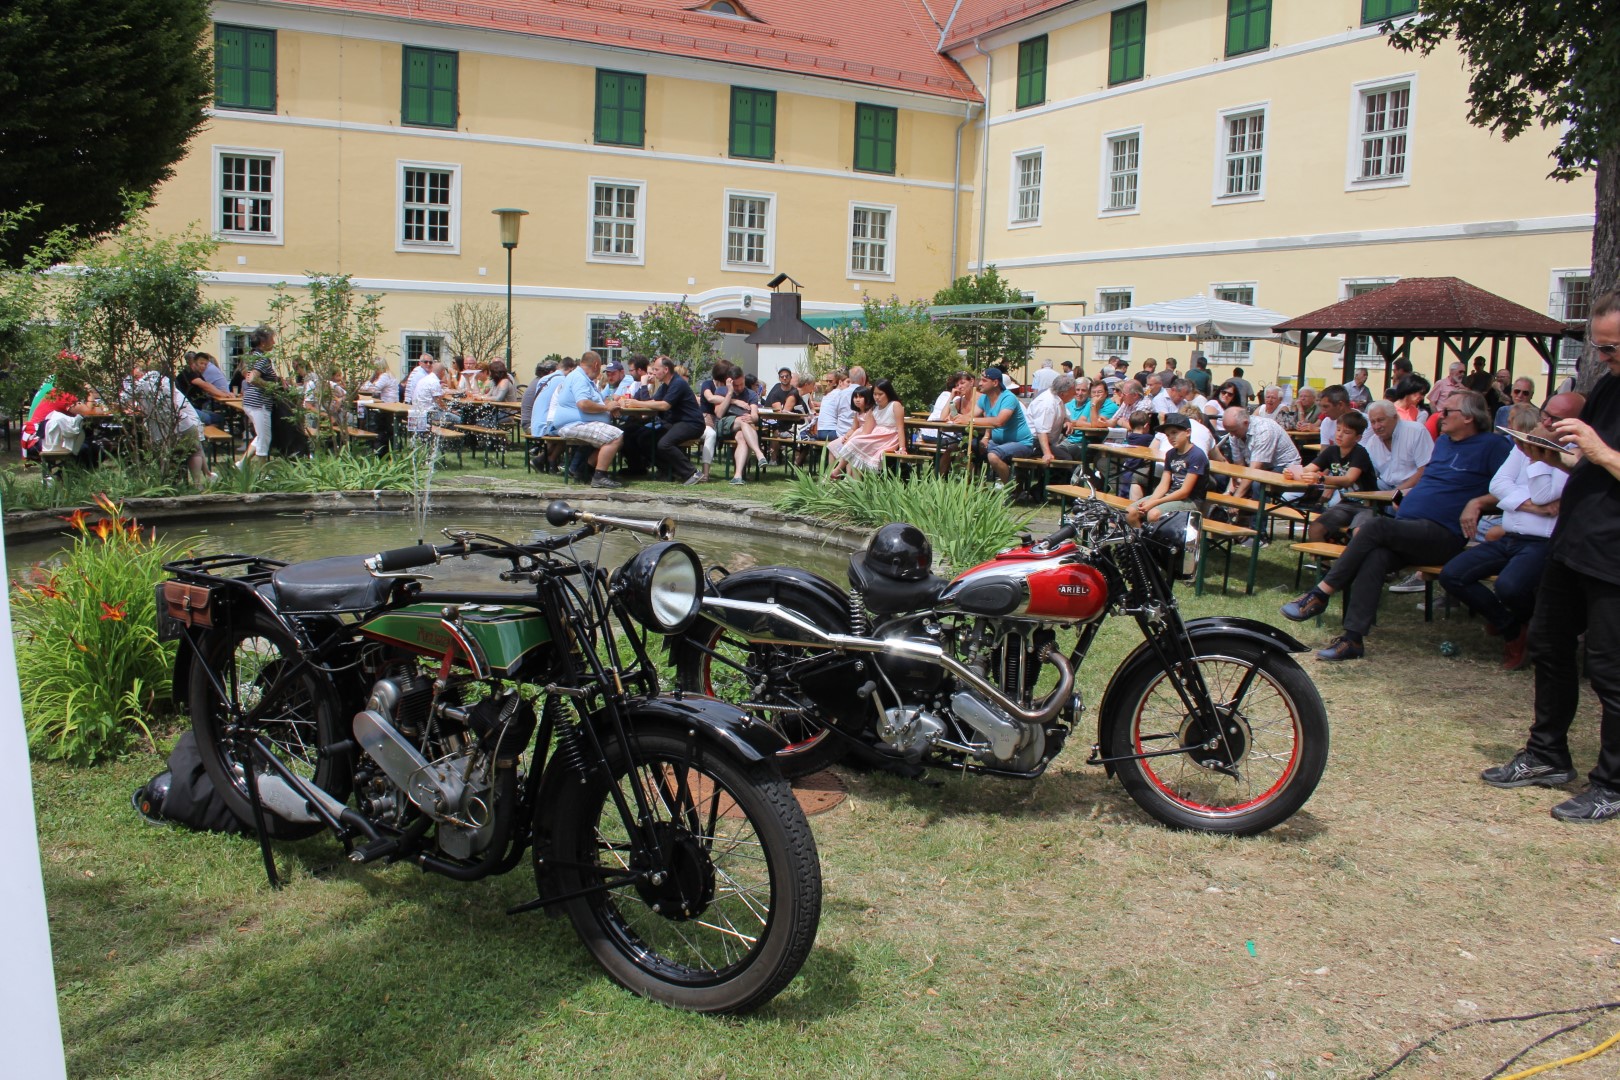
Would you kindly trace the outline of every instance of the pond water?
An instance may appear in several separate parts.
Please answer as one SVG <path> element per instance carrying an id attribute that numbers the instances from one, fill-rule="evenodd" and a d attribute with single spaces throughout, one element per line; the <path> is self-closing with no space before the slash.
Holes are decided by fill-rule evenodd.
<path id="1" fill-rule="evenodd" d="M 418 542 L 417 518 L 411 513 L 371 512 L 307 515 L 294 513 L 201 519 L 159 527 L 160 538 L 196 538 L 198 554 L 232 552 L 269 556 L 291 562 L 340 555 L 365 555 Z M 735 571 L 750 565 L 790 564 L 819 573 L 842 585 L 848 554 L 834 548 L 787 538 L 704 525 L 685 524 L 677 517 L 676 538 L 694 548 L 706 567 L 718 564 Z M 550 528 L 540 514 L 485 512 L 434 513 L 429 522 L 427 542 L 445 542 L 438 530 L 447 527 L 468 528 L 517 542 L 561 531 Z M 7 571 L 14 580 L 28 565 L 53 560 L 67 544 L 65 536 L 6 543 Z M 616 566 L 650 538 L 617 532 L 578 544 L 577 553 L 602 565 Z M 436 582 L 469 587 L 482 582 L 496 587 L 493 575 L 501 565 L 489 559 L 453 560 L 431 570 Z M 655 515 L 638 508 L 621 516 L 647 519 Z"/>

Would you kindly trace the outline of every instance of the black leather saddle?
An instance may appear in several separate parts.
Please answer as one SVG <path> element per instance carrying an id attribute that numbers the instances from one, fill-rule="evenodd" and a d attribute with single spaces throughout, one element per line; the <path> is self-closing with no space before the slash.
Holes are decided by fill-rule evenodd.
<path id="1" fill-rule="evenodd" d="M 320 613 L 355 612 L 369 610 L 386 601 L 397 578 L 374 578 L 364 566 L 364 556 L 340 556 L 288 565 L 273 572 L 272 581 L 279 607 L 289 612 Z"/>
<path id="2" fill-rule="evenodd" d="M 883 576 L 866 567 L 866 554 L 862 552 L 850 556 L 848 576 L 851 586 L 863 594 L 867 610 L 876 614 L 895 614 L 926 609 L 934 605 L 949 583 L 946 579 L 931 574 L 923 580 L 914 582 L 898 581 Z"/>

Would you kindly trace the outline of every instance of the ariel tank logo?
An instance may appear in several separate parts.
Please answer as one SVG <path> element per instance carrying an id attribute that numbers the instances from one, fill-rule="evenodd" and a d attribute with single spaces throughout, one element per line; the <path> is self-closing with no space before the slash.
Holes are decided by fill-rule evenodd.
<path id="1" fill-rule="evenodd" d="M 1080 583 L 1070 583 L 1068 584 L 1062 584 L 1057 587 L 1057 591 L 1059 595 L 1068 596 L 1082 596 L 1089 595 L 1090 589 L 1087 585 Z"/>

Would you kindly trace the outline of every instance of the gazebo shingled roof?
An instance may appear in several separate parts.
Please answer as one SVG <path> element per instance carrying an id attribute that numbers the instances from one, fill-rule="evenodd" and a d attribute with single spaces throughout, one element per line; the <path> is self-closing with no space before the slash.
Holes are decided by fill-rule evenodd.
<path id="1" fill-rule="evenodd" d="M 1438 337 L 1434 380 L 1439 380 L 1447 348 L 1465 361 L 1488 339 L 1491 343 L 1491 367 L 1497 366 L 1500 341 L 1507 339 L 1507 368 L 1512 371 L 1515 342 L 1522 337 L 1548 362 L 1549 392 L 1556 368 L 1551 356 L 1555 340 L 1567 330 L 1562 322 L 1453 277 L 1404 279 L 1278 324 L 1274 329 L 1301 333 L 1300 378 L 1303 385 L 1306 355 L 1328 333 L 1345 335 L 1345 379 L 1353 374 L 1355 337 L 1368 337 L 1381 344 L 1386 360 L 1386 380 L 1394 357 L 1409 353 L 1414 338 Z"/>
<path id="2" fill-rule="evenodd" d="M 1278 324 L 1275 330 L 1320 330 L 1336 333 L 1351 331 L 1395 333 L 1447 331 L 1457 333 L 1562 335 L 1563 323 L 1454 277 L 1408 278 Z"/>

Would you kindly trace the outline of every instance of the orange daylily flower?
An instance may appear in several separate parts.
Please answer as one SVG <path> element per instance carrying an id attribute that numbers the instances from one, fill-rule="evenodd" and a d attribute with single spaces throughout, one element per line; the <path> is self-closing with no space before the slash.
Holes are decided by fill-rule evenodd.
<path id="1" fill-rule="evenodd" d="M 97 521 L 91 526 L 91 530 L 99 540 L 106 540 L 113 531 L 115 527 L 111 521 L 105 518 Z"/>
<path id="2" fill-rule="evenodd" d="M 115 605 L 110 605 L 101 600 L 100 605 L 104 612 L 100 617 L 100 622 L 109 620 L 123 622 L 127 615 L 125 602 L 121 602 Z"/>
<path id="3" fill-rule="evenodd" d="M 116 517 L 120 516 L 120 507 L 115 503 L 104 493 L 99 493 L 93 497 L 93 502 L 106 514 L 112 517 Z"/>
<path id="4" fill-rule="evenodd" d="M 37 589 L 39 595 L 47 599 L 63 599 L 63 594 L 55 587 L 56 581 L 53 577 L 50 582 L 40 584 Z"/>
<path id="5" fill-rule="evenodd" d="M 90 651 L 88 647 L 82 643 L 78 641 L 76 637 L 69 635 L 70 642 L 82 653 L 87 653 Z"/>
<path id="6" fill-rule="evenodd" d="M 85 531 L 85 524 L 87 517 L 87 513 L 83 508 L 74 510 L 70 515 L 61 516 L 61 520 L 65 521 L 73 528 L 81 532 Z"/>

